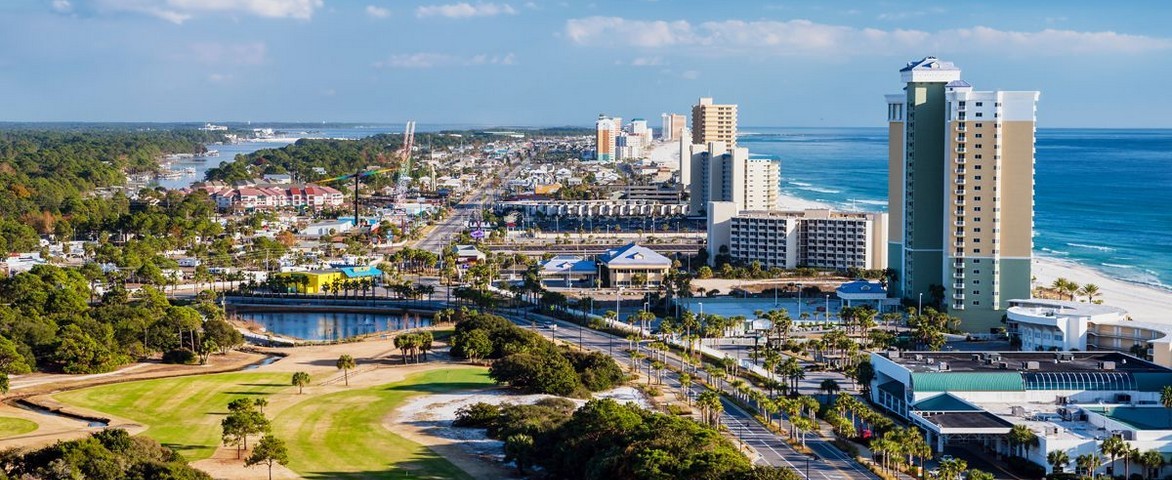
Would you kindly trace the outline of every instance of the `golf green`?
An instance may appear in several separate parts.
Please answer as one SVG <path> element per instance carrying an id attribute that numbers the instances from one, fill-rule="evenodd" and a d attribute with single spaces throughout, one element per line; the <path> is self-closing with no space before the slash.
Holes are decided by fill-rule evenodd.
<path id="1" fill-rule="evenodd" d="M 32 421 L 20 418 L 10 417 L 0 417 L 0 438 L 4 438 L 31 432 L 37 429 L 38 425 Z"/>

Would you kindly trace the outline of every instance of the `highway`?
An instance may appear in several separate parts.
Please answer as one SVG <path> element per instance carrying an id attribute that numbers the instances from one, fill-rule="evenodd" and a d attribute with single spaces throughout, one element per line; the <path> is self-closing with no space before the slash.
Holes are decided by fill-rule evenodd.
<path id="1" fill-rule="evenodd" d="M 808 434 L 806 444 L 815 454 L 817 458 L 798 453 L 780 436 L 776 435 L 726 397 L 721 397 L 725 409 L 720 419 L 730 433 L 755 450 L 760 456 L 757 462 L 774 466 L 784 466 L 792 468 L 805 478 L 816 480 L 877 479 L 878 477 L 832 445 L 829 441 L 815 433 Z M 584 328 L 572 323 L 521 311 L 505 311 L 499 314 L 522 327 L 533 328 L 536 320 L 536 331 L 548 337 L 554 336 L 565 341 L 580 345 L 587 349 L 607 353 L 622 365 L 630 365 L 630 357 L 627 352 L 628 341 L 602 332 Z M 663 388 L 669 391 L 679 391 L 681 387 L 677 374 L 670 370 L 665 370 Z M 694 399 L 704 387 L 692 385 L 690 394 Z M 668 362 L 680 366 L 681 358 L 669 354 Z M 640 364 L 645 373 L 649 361 L 645 358 Z M 546 325 L 557 325 L 556 330 Z M 727 392 L 727 382 L 722 382 Z"/>

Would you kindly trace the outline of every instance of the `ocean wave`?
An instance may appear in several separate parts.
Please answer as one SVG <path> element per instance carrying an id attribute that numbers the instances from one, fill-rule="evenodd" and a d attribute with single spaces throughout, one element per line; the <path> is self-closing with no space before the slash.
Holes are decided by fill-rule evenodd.
<path id="1" fill-rule="evenodd" d="M 787 183 L 797 186 L 802 186 L 807 187 L 812 186 L 812 184 L 803 182 L 792 181 Z"/>
<path id="2" fill-rule="evenodd" d="M 820 187 L 808 186 L 799 186 L 798 189 L 805 190 L 819 193 L 830 194 L 837 194 L 842 192 L 839 190 L 829 189 Z"/>
<path id="3" fill-rule="evenodd" d="M 872 205 L 888 205 L 888 201 L 876 200 L 867 200 L 853 200 L 853 202 L 858 203 Z"/>
<path id="4" fill-rule="evenodd" d="M 1051 249 L 1051 248 L 1044 247 L 1040 249 L 1040 250 L 1044 252 L 1053 254 L 1058 255 L 1069 255 L 1069 253 L 1070 252 Z"/>
<path id="5" fill-rule="evenodd" d="M 1118 264 L 1106 263 L 1100 263 L 1100 265 L 1108 267 L 1124 269 L 1132 269 L 1135 267 L 1134 266 Z"/>
<path id="6" fill-rule="evenodd" d="M 1096 250 L 1106 252 L 1112 252 L 1116 250 L 1115 248 L 1103 246 L 1095 245 L 1083 244 L 1079 243 L 1067 242 L 1066 245 L 1074 247 L 1084 248 Z"/>

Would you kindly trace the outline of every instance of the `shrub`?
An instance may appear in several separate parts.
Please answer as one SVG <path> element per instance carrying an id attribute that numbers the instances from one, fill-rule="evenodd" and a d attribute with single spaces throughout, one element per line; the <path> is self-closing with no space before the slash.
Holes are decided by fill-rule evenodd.
<path id="1" fill-rule="evenodd" d="M 460 427 L 485 428 L 499 415 L 500 410 L 499 406 L 482 402 L 462 407 L 457 410 L 453 426 Z"/>
<path id="2" fill-rule="evenodd" d="M 197 362 L 198 356 L 192 350 L 185 348 L 181 348 L 171 350 L 165 353 L 162 358 L 162 362 L 168 364 L 193 364 Z"/>

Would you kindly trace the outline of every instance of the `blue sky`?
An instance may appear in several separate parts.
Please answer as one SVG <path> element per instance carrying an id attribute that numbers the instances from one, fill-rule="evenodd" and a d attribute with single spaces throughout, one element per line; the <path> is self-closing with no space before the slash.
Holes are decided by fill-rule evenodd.
<path id="1" fill-rule="evenodd" d="M 1172 9 L 1159 2 L 1007 1 L 754 2 L 670 0 L 578 1 L 237 0 L 6 0 L 0 4 L 0 121 L 286 121 L 466 123 L 529 125 L 589 124 L 598 113 L 658 120 L 660 112 L 685 112 L 699 95 L 740 105 L 742 125 L 801 126 L 878 126 L 885 118 L 884 94 L 899 91 L 898 69 L 906 62 L 930 54 L 955 62 L 977 89 L 1040 90 L 1039 119 L 1041 127 L 1172 127 L 1172 96 L 1164 85 L 1172 76 Z"/>

